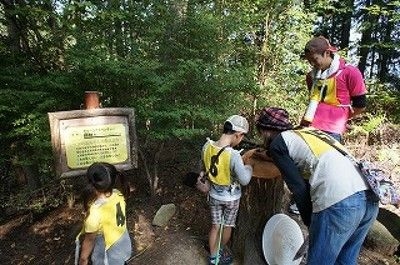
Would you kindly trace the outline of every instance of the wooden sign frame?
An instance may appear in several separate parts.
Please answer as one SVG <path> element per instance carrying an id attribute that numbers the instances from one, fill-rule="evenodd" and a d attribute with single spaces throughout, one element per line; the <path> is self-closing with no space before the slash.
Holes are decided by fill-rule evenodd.
<path id="1" fill-rule="evenodd" d="M 70 111 L 52 112 L 48 113 L 51 132 L 51 140 L 55 162 L 56 174 L 61 177 L 71 177 L 84 175 L 88 166 L 94 162 L 107 162 L 115 165 L 118 170 L 124 171 L 137 168 L 138 163 L 137 140 L 134 113 L 134 109 L 128 108 L 96 108 L 98 109 L 76 110 Z"/>

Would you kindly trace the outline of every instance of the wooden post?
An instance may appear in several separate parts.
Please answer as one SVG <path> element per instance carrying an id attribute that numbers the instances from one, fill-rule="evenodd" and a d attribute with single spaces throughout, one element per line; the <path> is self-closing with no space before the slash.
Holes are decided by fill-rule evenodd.
<path id="1" fill-rule="evenodd" d="M 84 102 L 84 108 L 87 109 L 93 109 L 100 108 L 100 100 L 101 92 L 97 91 L 85 91 Z"/>
<path id="2" fill-rule="evenodd" d="M 262 233 L 267 220 L 277 213 L 282 212 L 282 201 L 284 193 L 283 181 L 280 172 L 269 157 L 254 157 L 255 148 L 246 152 L 243 156 L 245 164 L 253 164 L 253 176 L 249 184 L 243 188 L 243 193 L 242 197 L 235 229 L 232 238 L 232 248 L 236 260 L 241 262 L 238 264 L 249 265 L 265 265 L 266 263 L 263 255 L 262 246 Z"/>

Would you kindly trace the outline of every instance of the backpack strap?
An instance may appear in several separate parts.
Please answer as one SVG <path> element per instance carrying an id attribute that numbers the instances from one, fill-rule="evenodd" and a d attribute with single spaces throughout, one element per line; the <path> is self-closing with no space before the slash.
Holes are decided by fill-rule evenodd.
<path id="1" fill-rule="evenodd" d="M 355 157 L 353 157 L 347 149 L 339 142 L 327 134 L 319 130 L 307 128 L 306 129 L 296 130 L 294 131 L 299 135 L 308 143 L 303 134 L 306 134 L 314 136 L 321 140 L 330 146 L 334 148 L 343 155 L 348 157 L 355 162 L 357 161 Z M 314 152 L 314 151 L 312 147 L 309 148 Z"/>
<path id="2" fill-rule="evenodd" d="M 229 147 L 231 145 L 227 145 L 223 147 L 222 147 L 216 155 L 211 157 L 210 169 L 205 173 L 210 173 L 210 174 L 215 177 L 216 175 L 217 177 L 218 171 L 216 164 L 218 164 L 220 154 L 225 150 L 225 148 Z"/>

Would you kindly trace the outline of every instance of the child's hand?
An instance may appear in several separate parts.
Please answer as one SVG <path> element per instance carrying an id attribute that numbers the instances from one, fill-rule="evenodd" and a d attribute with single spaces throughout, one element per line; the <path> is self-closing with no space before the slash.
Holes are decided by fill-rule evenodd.
<path id="1" fill-rule="evenodd" d="M 262 148 L 257 148 L 259 149 L 256 149 L 252 155 L 252 159 L 253 158 L 258 160 L 271 161 L 273 160 L 266 154 L 266 150 Z"/>

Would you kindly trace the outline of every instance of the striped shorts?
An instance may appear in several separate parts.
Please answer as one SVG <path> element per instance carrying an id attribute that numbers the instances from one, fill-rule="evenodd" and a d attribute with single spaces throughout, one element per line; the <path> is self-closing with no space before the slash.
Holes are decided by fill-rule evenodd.
<path id="1" fill-rule="evenodd" d="M 240 201 L 240 199 L 239 199 L 232 201 L 223 201 L 217 200 L 211 197 L 209 199 L 209 203 L 211 212 L 211 216 L 212 224 L 221 224 L 222 222 L 222 216 L 224 220 L 223 222 L 225 227 L 226 226 L 234 227 L 236 225 L 235 224 L 238 212 Z"/>

